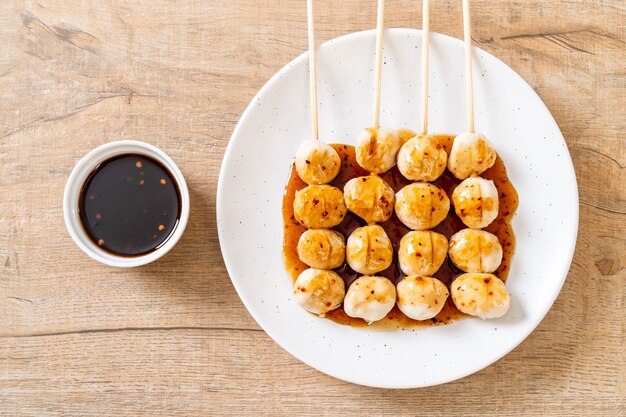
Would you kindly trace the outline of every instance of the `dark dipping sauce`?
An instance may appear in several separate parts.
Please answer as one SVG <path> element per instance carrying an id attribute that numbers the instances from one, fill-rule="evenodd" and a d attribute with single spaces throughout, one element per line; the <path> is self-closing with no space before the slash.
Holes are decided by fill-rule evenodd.
<path id="1" fill-rule="evenodd" d="M 79 214 L 83 228 L 93 242 L 104 250 L 115 255 L 129 257 L 144 255 L 157 249 L 165 243 L 175 230 L 180 216 L 180 194 L 177 184 L 168 170 L 159 162 L 147 156 L 138 154 L 124 154 L 104 161 L 92 171 L 82 188 L 79 199 Z"/>
<path id="2" fill-rule="evenodd" d="M 495 164 L 480 176 L 493 181 L 499 193 L 499 215 L 485 230 L 497 236 L 503 248 L 503 260 L 495 274 L 506 282 L 515 248 L 515 237 L 510 223 L 518 206 L 518 194 L 508 178 L 505 167 L 499 155 Z M 295 192 L 308 186 L 300 179 L 293 165 L 286 188 L 282 207 L 284 226 L 283 255 L 286 268 L 294 282 L 300 273 L 309 267 L 300 260 L 297 253 L 297 244 L 302 233 L 307 229 L 295 220 L 293 206 Z M 439 314 L 433 319 L 422 321 L 414 320 L 406 316 L 395 305 L 386 317 L 370 326 L 398 329 L 448 324 L 466 316 L 455 307 L 451 297 L 448 297 L 446 304 Z M 386 277 L 396 284 L 406 276 L 400 269 L 397 254 L 401 238 L 410 231 L 397 217 L 394 210 L 392 217 L 381 225 L 392 242 L 394 252 L 391 267 L 375 275 Z M 339 176 L 329 184 L 343 190 L 344 184 L 353 178 L 370 174 L 356 163 L 355 148 L 349 145 L 335 144 L 333 146 L 343 161 Z M 444 235 L 449 239 L 451 235 L 467 227 L 456 214 L 452 203 L 447 217 L 433 230 Z M 333 229 L 342 233 L 346 240 L 355 228 L 367 225 L 365 221 L 353 213 L 349 211 L 342 223 Z M 368 325 L 363 319 L 349 317 L 341 307 L 328 313 L 324 316 L 340 324 L 359 327 Z M 447 258 L 441 268 L 434 276 L 449 287 L 456 276 L 463 273 Z M 396 192 L 413 181 L 406 179 L 395 166 L 389 171 L 380 175 Z M 452 193 L 461 180 L 457 179 L 447 170 L 433 183 L 447 193 L 451 200 Z M 345 264 L 334 270 L 344 279 L 346 291 L 354 280 L 361 276 Z M 435 135 L 449 156 L 454 137 L 447 135 Z"/>

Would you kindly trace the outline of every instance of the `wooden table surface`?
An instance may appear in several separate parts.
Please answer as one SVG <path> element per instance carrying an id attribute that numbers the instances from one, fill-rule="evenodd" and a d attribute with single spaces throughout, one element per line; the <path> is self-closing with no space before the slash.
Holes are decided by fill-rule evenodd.
<path id="1" fill-rule="evenodd" d="M 43 416 L 334 415 L 435 416 L 442 415 L 611 416 L 626 415 L 625 308 L 626 151 L 626 2 L 617 0 L 473 1 L 474 42 L 506 63 L 525 78 L 546 103 L 563 132 L 574 160 L 580 192 L 580 226 L 574 262 L 563 290 L 547 317 L 526 341 L 494 365 L 462 380 L 427 389 L 396 391 L 359 387 L 325 376 L 287 354 L 263 332 L 247 312 L 232 287 L 221 258 L 215 223 L 215 191 L 222 157 L 235 124 L 251 98 L 273 73 L 306 49 L 305 0 L 201 1 L 4 0 L 0 4 L 0 416 Z M 88 259 L 69 238 L 62 218 L 62 195 L 66 179 L 75 162 L 96 145 L 124 138 L 142 138 L 168 151 L 187 177 L 192 201 L 191 221 L 182 239 L 169 255 L 149 266 L 128 270 L 108 268 Z M 324 40 L 375 26 L 375 0 L 317 1 L 318 39 Z M 432 2 L 431 30 L 462 38 L 461 0 Z M 421 1 L 388 0 L 387 27 L 421 27 Z"/>

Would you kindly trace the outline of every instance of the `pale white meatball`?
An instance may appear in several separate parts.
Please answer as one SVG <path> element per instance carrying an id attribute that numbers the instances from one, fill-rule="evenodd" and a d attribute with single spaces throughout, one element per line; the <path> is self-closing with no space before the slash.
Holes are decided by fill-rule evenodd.
<path id="1" fill-rule="evenodd" d="M 433 318 L 441 311 L 444 306 L 449 293 L 447 288 L 440 280 L 430 277 L 425 277 L 417 275 L 410 275 L 401 280 L 397 286 L 397 304 L 399 309 L 407 316 L 415 320 L 425 320 Z"/>
<path id="2" fill-rule="evenodd" d="M 356 138 L 356 157 L 358 164 L 369 172 L 378 174 L 383 173 L 395 166 L 397 154 L 400 147 L 400 143 L 397 135 L 393 130 L 381 127 L 380 129 L 367 128 Z"/>
<path id="3" fill-rule="evenodd" d="M 448 160 L 448 168 L 457 178 L 462 179 L 468 178 L 472 175 L 479 175 L 494 165 L 497 157 L 496 151 L 491 143 L 487 140 L 485 136 L 479 133 L 474 133 L 466 132 L 455 137 Z"/>
<path id="4" fill-rule="evenodd" d="M 294 285 L 293 296 L 296 303 L 306 310 L 322 317 L 328 312 L 337 308 L 343 301 L 345 294 L 345 285 L 343 280 L 335 271 L 311 268 L 302 272 L 298 277 Z"/>
<path id="5" fill-rule="evenodd" d="M 308 228 L 331 228 L 341 223 L 346 215 L 347 211 L 344 201 L 343 194 L 338 188 L 327 185 L 310 185 L 296 192 L 294 200 L 294 215 L 297 221 Z"/>
<path id="6" fill-rule="evenodd" d="M 445 260 L 448 249 L 448 242 L 445 236 L 432 231 L 411 231 L 402 237 L 398 253 L 400 268 L 406 275 L 413 275 L 432 276 L 438 271 Z"/>
<path id="7" fill-rule="evenodd" d="M 395 208 L 396 214 L 402 223 L 414 230 L 424 230 L 433 228 L 446 218 L 450 206 L 450 202 L 445 192 L 433 184 L 423 183 L 414 183 L 406 186 L 399 191 L 396 195 Z"/>
<path id="8" fill-rule="evenodd" d="M 296 170 L 300 178 L 308 184 L 325 184 L 330 182 L 338 175 L 341 165 L 341 160 L 335 149 L 331 146 L 318 140 L 307 140 L 302 143 L 298 149 L 295 156 L 295 164 Z"/>
<path id="9" fill-rule="evenodd" d="M 455 266 L 465 272 L 484 273 L 491 273 L 497 270 L 501 263 L 503 255 L 503 249 L 496 236 L 486 231 L 470 229 L 464 229 L 451 236 L 449 244 L 449 255 L 451 260 Z"/>
<path id="10" fill-rule="evenodd" d="M 354 281 L 349 288 L 344 301 L 344 310 L 349 317 L 361 318 L 370 323 L 383 319 L 392 309 L 396 301 L 396 292 L 395 287 L 391 281 L 384 277 L 376 276 L 362 276 Z"/>
<path id="11" fill-rule="evenodd" d="M 382 227 L 378 225 L 369 225 L 355 229 L 348 238 L 346 248 L 346 260 L 350 267 L 355 271 L 362 274 L 371 275 L 387 269 L 391 265 L 393 258 L 393 249 L 391 241 Z"/>
<path id="12" fill-rule="evenodd" d="M 467 273 L 461 275 L 454 280 L 451 286 L 451 291 L 452 299 L 455 305 L 461 312 L 484 319 L 501 317 L 507 312 L 510 306 L 510 297 L 505 285 L 499 278 L 492 274 L 474 273 Z"/>
<path id="13" fill-rule="evenodd" d="M 434 136 L 428 135 L 420 135 L 408 140 L 401 148 L 398 154 L 397 164 L 398 168 L 402 175 L 408 179 L 416 181 L 434 181 L 445 171 L 447 160 L 447 154 L 444 148 Z"/>
<path id="14" fill-rule="evenodd" d="M 498 191 L 492 181 L 479 177 L 470 177 L 459 184 L 455 189 L 452 195 L 452 199 L 456 213 L 466 226 L 475 229 L 480 229 L 488 226 L 498 216 L 499 204 Z"/>
<path id="15" fill-rule="evenodd" d="M 347 209 L 363 219 L 369 224 L 374 223 L 381 223 L 389 219 L 392 216 L 395 197 L 392 187 L 381 178 L 375 175 L 354 178 L 347 182 L 344 187 L 344 198 Z"/>
<path id="16" fill-rule="evenodd" d="M 300 237 L 297 247 L 297 252 L 301 261 L 313 268 L 328 269 L 333 269 L 342 265 L 345 259 L 345 239 L 343 235 L 337 231 L 325 229 L 308 229 Z"/>

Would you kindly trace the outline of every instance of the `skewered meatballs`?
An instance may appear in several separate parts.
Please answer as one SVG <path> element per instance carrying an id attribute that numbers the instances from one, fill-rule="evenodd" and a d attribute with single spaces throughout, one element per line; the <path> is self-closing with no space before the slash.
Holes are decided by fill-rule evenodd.
<path id="1" fill-rule="evenodd" d="M 345 293 L 345 285 L 343 279 L 334 271 L 310 268 L 304 271 L 300 274 L 295 283 L 293 292 L 294 300 L 302 307 L 306 310 L 322 317 L 328 312 L 334 310 L 342 303 Z"/>
<path id="2" fill-rule="evenodd" d="M 445 192 L 436 186 L 428 183 L 414 183 L 406 186 L 399 191 L 396 195 L 395 208 L 396 214 L 402 223 L 414 230 L 422 230 L 431 229 L 445 219 L 449 210 L 450 202 Z"/>
<path id="3" fill-rule="evenodd" d="M 342 192 L 337 188 L 327 185 L 310 185 L 296 192 L 294 200 L 294 215 L 296 220 L 308 228 L 332 228 L 342 222 L 347 212 Z"/>
<path id="4" fill-rule="evenodd" d="M 465 179 L 473 175 L 479 175 L 494 165 L 497 155 L 491 143 L 487 140 L 485 136 L 479 133 L 475 133 L 465 132 L 455 138 L 453 144 L 448 160 L 448 168 L 458 179 Z"/>
<path id="5" fill-rule="evenodd" d="M 365 220 L 368 224 L 384 222 L 390 218 L 393 212 L 393 207 L 395 198 L 393 189 L 381 178 L 375 175 L 354 178 L 347 182 L 344 187 L 344 194 L 345 204 L 349 210 Z"/>
<path id="6" fill-rule="evenodd" d="M 415 320 L 425 320 L 433 318 L 441 311 L 444 306 L 449 293 L 447 288 L 440 280 L 430 277 L 425 277 L 417 275 L 410 275 L 401 280 L 397 286 L 397 304 L 399 309 L 407 316 Z"/>
<path id="7" fill-rule="evenodd" d="M 480 229 L 486 227 L 497 217 L 499 207 L 498 192 L 493 182 L 480 177 L 470 177 L 459 184 L 453 192 L 452 197 L 455 211 L 464 224 L 473 229 Z"/>
<path id="8" fill-rule="evenodd" d="M 451 236 L 449 244 L 449 256 L 454 265 L 463 271 L 477 273 L 491 273 L 497 270 L 501 263 L 503 255 L 503 250 L 496 236 L 486 231 L 470 229 L 464 229 Z"/>
<path id="9" fill-rule="evenodd" d="M 499 278 L 492 274 L 474 273 L 467 273 L 459 276 L 453 281 L 451 294 L 454 303 L 461 312 L 484 319 L 501 317 L 508 311 L 510 304 L 510 297 L 505 285 Z"/>
<path id="10" fill-rule="evenodd" d="M 369 225 L 355 229 L 348 238 L 346 248 L 346 256 L 347 262 L 352 269 L 361 274 L 371 275 L 384 270 L 391 265 L 393 257 L 393 249 L 391 241 L 382 227 L 378 225 Z"/>
<path id="11" fill-rule="evenodd" d="M 445 171 L 447 160 L 447 154 L 444 148 L 434 136 L 428 135 L 420 135 L 409 139 L 400 149 L 397 162 L 398 168 L 404 177 L 411 180 L 418 181 L 434 181 Z"/>
<path id="12" fill-rule="evenodd" d="M 308 184 L 325 184 L 330 182 L 338 175 L 341 165 L 341 160 L 335 149 L 331 146 L 318 140 L 307 140 L 302 143 L 298 149 L 295 156 L 295 164 L 296 170 L 300 178 Z"/>
<path id="13" fill-rule="evenodd" d="M 445 260 L 448 248 L 448 242 L 445 236 L 432 231 L 411 231 L 402 237 L 398 253 L 400 268 L 406 275 L 415 275 L 432 276 L 437 272 Z"/>
<path id="14" fill-rule="evenodd" d="M 342 265 L 345 258 L 345 239 L 343 235 L 337 231 L 325 229 L 308 229 L 300 237 L 297 247 L 297 252 L 300 260 L 306 264 L 313 268 L 328 269 L 333 269 Z"/>
<path id="15" fill-rule="evenodd" d="M 386 278 L 378 276 L 369 276 L 365 275 L 357 279 L 350 285 L 344 301 L 344 310 L 348 316 L 363 319 L 370 324 L 385 317 L 393 307 L 396 301 L 396 291 L 394 285 Z"/>
<path id="16" fill-rule="evenodd" d="M 367 128 L 356 138 L 356 158 L 359 165 L 370 172 L 378 174 L 386 172 L 396 164 L 396 157 L 400 147 L 400 143 L 397 134 L 392 130 L 380 127 L 379 129 Z"/>

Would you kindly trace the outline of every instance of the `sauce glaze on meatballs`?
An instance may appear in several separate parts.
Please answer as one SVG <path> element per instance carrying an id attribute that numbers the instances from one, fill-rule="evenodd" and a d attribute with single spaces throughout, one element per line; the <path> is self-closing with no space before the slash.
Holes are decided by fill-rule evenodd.
<path id="1" fill-rule="evenodd" d="M 400 141 L 395 131 L 382 127 L 378 129 L 367 128 L 356 138 L 356 158 L 359 165 L 371 173 L 381 174 L 391 169 L 396 163 L 397 154 L 400 147 Z"/>
<path id="2" fill-rule="evenodd" d="M 491 273 L 497 270 L 501 263 L 503 256 L 503 249 L 496 236 L 488 232 L 482 230 L 468 229 L 464 229 L 451 236 L 449 244 L 449 255 L 451 260 L 455 266 L 465 272 L 484 273 Z"/>
<path id="3" fill-rule="evenodd" d="M 294 215 L 297 221 L 308 228 L 316 229 L 319 228 L 331 228 L 341 223 L 346 215 L 347 211 L 344 201 L 343 194 L 338 188 L 328 185 L 310 185 L 296 192 L 293 205 L 294 209 Z"/>
<path id="4" fill-rule="evenodd" d="M 345 285 L 343 280 L 335 271 L 311 268 L 302 272 L 298 277 L 294 285 L 293 295 L 295 302 L 308 311 L 323 317 L 326 313 L 339 307 L 344 299 L 345 293 Z"/>
<path id="5" fill-rule="evenodd" d="M 406 275 L 413 275 L 432 276 L 437 272 L 445 261 L 448 250 L 448 241 L 444 235 L 431 231 L 411 231 L 402 237 L 398 251 L 398 257 L 400 268 Z"/>
<path id="6" fill-rule="evenodd" d="M 346 260 L 350 267 L 355 271 L 362 274 L 371 275 L 382 271 L 386 269 L 391 265 L 393 258 L 393 249 L 391 241 L 382 227 L 378 225 L 368 225 L 354 230 L 348 238 L 346 248 Z"/>
<path id="7" fill-rule="evenodd" d="M 425 320 L 433 318 L 441 311 L 444 306 L 449 294 L 447 287 L 442 282 L 435 278 L 416 275 L 409 275 L 400 281 L 397 286 L 397 304 L 399 309 L 407 316 L 415 320 Z"/>
<path id="8" fill-rule="evenodd" d="M 466 226 L 473 229 L 480 229 L 486 227 L 494 221 L 498 215 L 499 205 L 498 192 L 493 181 L 478 177 L 470 177 L 459 184 L 453 192 L 452 199 L 456 213 Z"/>
<path id="9" fill-rule="evenodd" d="M 454 176 L 460 179 L 465 179 L 473 175 L 479 175 L 494 165 L 497 157 L 494 147 L 483 134 L 466 132 L 456 137 L 453 143 L 448 160 L 448 168 Z"/>
<path id="10" fill-rule="evenodd" d="M 376 276 L 369 276 L 365 275 L 357 279 L 350 285 L 344 301 L 344 311 L 349 317 L 361 318 L 370 324 L 384 318 L 394 306 L 396 301 L 396 292 L 395 287 L 391 281 L 384 277 Z"/>
<path id="11" fill-rule="evenodd" d="M 445 192 L 433 184 L 425 183 L 412 183 L 402 188 L 396 195 L 395 208 L 396 214 L 402 223 L 411 229 L 416 230 L 425 230 L 433 228 L 446 218 L 450 207 L 450 202 Z"/>
<path id="12" fill-rule="evenodd" d="M 363 219 L 369 224 L 376 223 L 381 223 L 389 219 L 393 213 L 395 196 L 392 187 L 384 181 L 381 177 L 374 175 L 354 178 L 347 182 L 344 187 L 344 198 L 347 209 Z"/>
<path id="13" fill-rule="evenodd" d="M 508 311 L 510 304 L 510 297 L 505 285 L 499 278 L 492 274 L 474 273 L 465 273 L 456 278 L 451 285 L 451 293 L 454 304 L 461 312 L 484 319 L 501 317 Z"/>
<path id="14" fill-rule="evenodd" d="M 306 264 L 313 268 L 328 269 L 333 269 L 342 265 L 345 259 L 345 239 L 343 235 L 335 230 L 323 229 L 308 229 L 300 236 L 297 247 L 297 252 L 300 260 Z"/>
<path id="15" fill-rule="evenodd" d="M 442 175 L 446 168 L 447 158 L 447 154 L 444 148 L 434 136 L 428 135 L 420 135 L 412 138 L 403 144 L 398 154 L 397 166 L 399 170 L 405 178 L 416 181 L 434 181 Z"/>
<path id="16" fill-rule="evenodd" d="M 296 170 L 299 176 L 305 183 L 318 185 L 328 183 L 334 179 L 339 173 L 341 165 L 341 160 L 336 150 L 331 146 L 318 140 L 307 140 L 302 143 L 298 149 L 295 156 L 295 164 Z"/>

